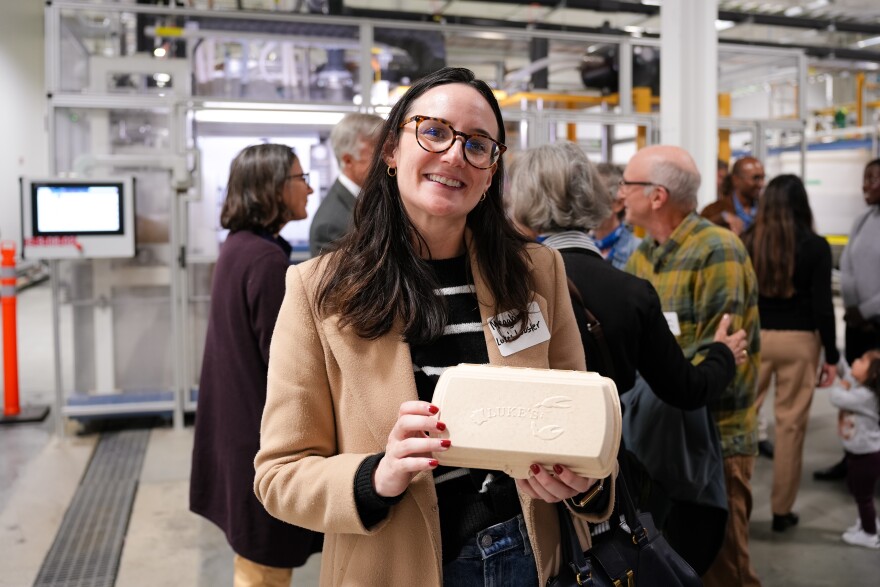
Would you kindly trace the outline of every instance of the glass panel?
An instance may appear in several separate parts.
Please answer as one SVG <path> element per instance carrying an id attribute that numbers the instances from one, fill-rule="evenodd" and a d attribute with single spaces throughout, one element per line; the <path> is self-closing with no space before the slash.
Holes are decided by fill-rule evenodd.
<path id="1" fill-rule="evenodd" d="M 149 110 L 82 108 L 57 108 L 54 112 L 55 129 L 54 156 L 58 175 L 73 174 L 84 177 L 135 176 L 136 256 L 130 259 L 105 259 L 62 262 L 62 305 L 71 314 L 70 326 L 62 335 L 62 344 L 77 366 L 73 373 L 65 372 L 64 389 L 80 396 L 90 396 L 148 392 L 153 400 L 158 399 L 154 392 L 169 392 L 174 385 L 173 332 L 170 291 L 171 268 L 176 264 L 170 241 L 171 208 L 174 194 L 169 170 L 155 166 L 155 155 L 167 156 L 171 152 L 169 118 L 167 112 Z M 92 406 L 93 398 L 79 396 L 75 401 Z M 112 403 L 118 401 L 108 397 L 106 401 Z"/>
<path id="2" fill-rule="evenodd" d="M 358 27 L 309 23 L 275 22 L 199 18 L 189 22 L 185 34 L 193 43 L 193 71 L 195 80 L 194 95 L 205 97 L 243 99 L 258 101 L 278 101 L 340 103 L 351 105 L 356 94 L 360 92 L 358 75 L 360 54 Z"/>
<path id="3" fill-rule="evenodd" d="M 719 50 L 719 67 L 718 92 L 722 95 L 726 94 L 730 96 L 730 117 L 735 119 L 788 120 L 800 117 L 798 110 L 798 61 L 796 57 L 773 53 L 763 54 L 757 51 L 738 52 L 734 49 L 725 47 Z"/>
<path id="4" fill-rule="evenodd" d="M 113 58 L 133 54 L 136 17 L 132 13 L 102 12 L 91 10 L 62 10 L 60 18 L 60 41 L 57 46 L 59 51 L 60 89 L 64 91 L 83 91 L 88 88 L 90 81 L 89 65 L 92 58 Z"/>

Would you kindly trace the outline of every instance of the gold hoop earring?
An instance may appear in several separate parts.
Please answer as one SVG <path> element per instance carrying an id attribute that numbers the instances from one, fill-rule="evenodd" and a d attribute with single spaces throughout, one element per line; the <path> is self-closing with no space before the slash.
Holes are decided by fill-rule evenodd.
<path id="1" fill-rule="evenodd" d="M 397 173 L 397 172 L 396 168 L 393 168 L 389 166 L 386 171 L 387 175 L 391 177 L 395 177 Z"/>
<path id="2" fill-rule="evenodd" d="M 483 202 L 486 198 L 487 194 L 488 193 L 484 192 L 481 197 L 479 201 L 479 202 Z"/>

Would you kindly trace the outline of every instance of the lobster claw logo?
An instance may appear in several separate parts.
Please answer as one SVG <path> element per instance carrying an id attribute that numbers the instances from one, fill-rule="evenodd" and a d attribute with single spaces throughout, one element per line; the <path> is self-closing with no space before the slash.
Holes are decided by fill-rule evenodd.
<path id="1" fill-rule="evenodd" d="M 560 436 L 564 431 L 563 427 L 553 424 L 537 428 L 533 420 L 531 424 L 532 431 L 532 435 L 544 440 L 554 440 Z"/>
<path id="2" fill-rule="evenodd" d="M 546 414 L 552 413 L 552 410 L 567 410 L 572 408 L 573 402 L 571 398 L 566 396 L 551 396 L 538 403 L 534 407 L 539 410 L 540 417 L 544 418 Z M 554 440 L 563 434 L 565 430 L 563 427 L 556 424 L 549 424 L 539 428 L 533 419 L 531 423 L 531 431 L 533 436 L 547 441 Z"/>
<path id="3" fill-rule="evenodd" d="M 549 441 L 555 440 L 565 432 L 565 427 L 552 422 L 540 426 L 538 420 L 550 420 L 554 412 L 558 414 L 560 410 L 570 410 L 573 406 L 573 401 L 571 397 L 558 395 L 548 397 L 529 408 L 509 406 L 497 407 L 484 407 L 473 410 L 470 414 L 470 418 L 476 425 L 482 425 L 494 418 L 503 417 L 528 418 L 530 422 L 530 429 L 532 435 L 542 440 Z"/>

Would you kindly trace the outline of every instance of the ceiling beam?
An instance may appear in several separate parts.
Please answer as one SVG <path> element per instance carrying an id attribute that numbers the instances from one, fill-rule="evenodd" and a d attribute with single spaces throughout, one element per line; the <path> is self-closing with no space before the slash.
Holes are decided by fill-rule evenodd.
<path id="1" fill-rule="evenodd" d="M 432 15 L 419 13 L 385 10 L 352 8 L 346 7 L 343 13 L 348 16 L 377 19 L 429 22 L 492 28 L 506 28 L 583 33 L 588 34 L 605 34 L 632 37 L 627 31 L 610 27 L 579 27 L 546 23 L 530 23 L 522 21 L 468 17 L 449 15 Z M 880 63 L 880 52 L 862 49 L 851 49 L 846 47 L 775 43 L 758 41 L 748 41 L 725 38 L 719 38 L 719 44 L 758 46 L 778 48 L 803 49 L 810 57 L 846 59 L 876 62 Z M 645 34 L 644 37 L 657 38 L 655 34 Z M 571 0 L 567 3 L 571 6 Z"/>
<path id="2" fill-rule="evenodd" d="M 779 43 L 761 42 L 726 38 L 718 40 L 720 44 L 755 46 L 771 47 L 791 49 L 803 49 L 808 56 L 825 59 L 844 59 L 875 62 L 880 63 L 880 51 L 873 51 L 861 49 L 850 49 L 845 47 L 823 46 L 815 45 L 791 43 Z"/>
<path id="3" fill-rule="evenodd" d="M 718 18 L 740 24 L 755 24 L 771 26 L 857 33 L 880 35 L 880 23 L 874 23 L 852 20 L 812 18 L 726 10 L 719 10 Z M 613 0 L 530 0 L 528 4 L 547 7 L 580 9 L 604 13 L 630 13 L 654 16 L 660 14 L 660 6 Z M 514 5 L 525 4 L 509 0 L 456 0 L 460 2 L 474 1 Z"/>
<path id="4" fill-rule="evenodd" d="M 736 11 L 719 11 L 718 19 L 731 21 L 740 24 L 753 24 L 791 28 L 809 29 L 830 32 L 844 32 L 880 35 L 880 24 L 862 22 L 849 20 L 794 17 L 766 14 L 748 13 Z"/>

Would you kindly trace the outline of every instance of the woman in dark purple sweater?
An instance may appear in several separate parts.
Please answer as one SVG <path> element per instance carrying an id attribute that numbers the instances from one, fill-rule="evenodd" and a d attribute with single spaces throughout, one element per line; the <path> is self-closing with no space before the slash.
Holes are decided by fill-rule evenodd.
<path id="1" fill-rule="evenodd" d="M 253 493 L 254 458 L 259 448 L 260 422 L 265 401 L 270 339 L 285 291 L 285 274 L 289 264 L 290 245 L 277 235 L 287 221 L 305 219 L 307 198 L 313 191 L 307 183 L 308 175 L 289 146 L 276 144 L 248 146 L 232 162 L 226 197 L 221 214 L 221 225 L 231 231 L 221 249 L 213 277 L 210 313 L 199 390 L 190 489 L 190 510 L 212 521 L 224 531 L 235 554 L 234 587 L 257 585 L 290 585 L 292 568 L 303 565 L 311 553 L 321 550 L 321 535 L 282 522 L 269 515 Z"/>
<path id="2" fill-rule="evenodd" d="M 780 532 L 798 523 L 798 517 L 792 510 L 797 494 L 801 475 L 803 446 L 814 387 L 826 387 L 834 381 L 840 356 L 835 344 L 835 320 L 832 302 L 831 281 L 832 256 L 829 244 L 813 230 L 813 218 L 804 184 L 795 175 L 779 175 L 771 181 L 760 199 L 755 223 L 743 236 L 758 278 L 761 331 L 761 359 L 756 410 L 760 409 L 771 382 L 775 376 L 775 428 L 776 442 L 771 503 L 774 531 Z M 820 348 L 824 348 L 825 358 L 817 381 Z"/>

